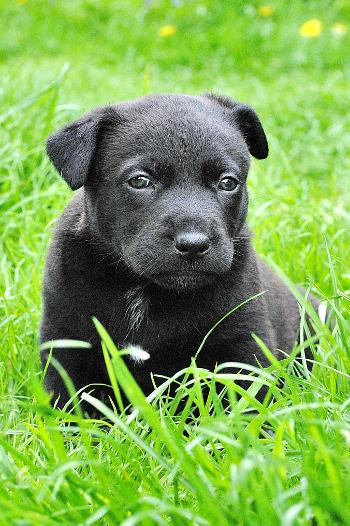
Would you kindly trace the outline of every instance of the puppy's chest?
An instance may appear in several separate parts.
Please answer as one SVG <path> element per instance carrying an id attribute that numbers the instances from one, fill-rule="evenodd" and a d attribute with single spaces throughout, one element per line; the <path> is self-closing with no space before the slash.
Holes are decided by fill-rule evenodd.
<path id="1" fill-rule="evenodd" d="M 170 376 L 179 370 L 189 366 L 204 338 L 213 327 L 235 304 L 228 298 L 227 303 L 213 296 L 208 298 L 198 294 L 186 298 L 181 296 L 169 298 L 165 293 L 148 294 L 142 289 L 135 288 L 110 295 L 110 301 L 104 302 L 104 312 L 100 319 L 104 324 L 113 340 L 119 348 L 136 346 L 149 353 L 150 357 L 147 361 L 129 359 L 130 366 L 141 386 L 147 373 L 155 372 Z M 208 338 L 197 360 L 197 364 L 201 367 L 213 369 L 216 363 L 220 363 L 234 359 L 236 346 L 241 337 L 242 318 L 238 311 L 218 325 Z"/>
<path id="2" fill-rule="evenodd" d="M 152 354 L 170 351 L 180 356 L 183 352 L 187 357 L 190 350 L 193 355 L 207 333 L 226 311 L 224 306 L 219 306 L 214 302 L 207 303 L 198 295 L 188 298 L 178 297 L 168 298 L 163 295 L 148 295 L 141 289 L 133 289 L 124 295 L 125 300 L 121 306 L 123 323 L 118 323 L 121 317 L 117 315 L 116 320 L 119 327 L 117 340 L 119 345 L 123 346 L 132 345 L 138 345 Z M 223 341 L 227 336 L 224 324 L 216 329 L 214 337 L 212 335 L 211 340 Z"/>
<path id="3" fill-rule="evenodd" d="M 104 281 L 102 292 L 100 282 L 96 288 L 96 297 L 91 306 L 90 320 L 92 315 L 97 317 L 104 325 L 112 338 L 118 346 L 138 345 L 152 354 L 168 352 L 176 352 L 179 356 L 183 353 L 193 355 L 210 329 L 231 309 L 238 303 L 239 299 L 221 291 L 217 292 L 214 288 L 206 291 L 201 290 L 189 295 L 170 294 L 165 290 L 141 286 L 135 286 Z M 238 311 L 216 328 L 207 343 L 215 342 L 216 346 L 226 344 L 234 339 L 234 333 L 241 323 Z"/>
<path id="4" fill-rule="evenodd" d="M 208 324 L 208 321 L 203 313 L 199 312 L 193 312 L 192 309 L 186 309 L 178 308 L 174 305 L 159 305 L 137 299 L 127 306 L 124 312 L 125 333 L 123 336 L 123 345 L 132 343 L 141 345 L 150 350 L 163 346 L 168 346 L 172 343 L 180 346 L 189 339 L 197 341 L 205 335 Z"/>

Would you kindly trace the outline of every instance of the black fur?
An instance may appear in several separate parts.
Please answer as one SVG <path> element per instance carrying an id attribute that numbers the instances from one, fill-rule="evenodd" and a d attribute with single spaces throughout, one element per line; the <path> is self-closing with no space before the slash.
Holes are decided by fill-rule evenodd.
<path id="1" fill-rule="evenodd" d="M 268 155 L 267 140 L 259 119 L 253 110 L 228 98 L 210 94 L 197 97 L 178 95 L 156 95 L 98 109 L 51 136 L 47 143 L 47 152 L 54 165 L 73 189 L 80 188 L 60 217 L 48 255 L 44 283 L 44 304 L 40 341 L 70 338 L 92 343 L 92 350 L 56 350 L 55 355 L 71 376 L 77 389 L 91 383 L 109 383 L 101 353 L 99 339 L 91 318 L 97 316 L 118 346 L 138 345 L 150 353 L 149 361 L 132 364 L 134 375 L 146 394 L 152 390 L 150 372 L 167 376 L 188 365 L 204 336 L 214 323 L 232 308 L 261 291 L 268 291 L 238 310 L 217 328 L 209 338 L 198 359 L 198 365 L 212 370 L 216 363 L 231 361 L 269 365 L 250 334 L 255 333 L 272 349 L 290 351 L 297 336 L 299 324 L 299 310 L 294 297 L 283 283 L 260 259 L 251 246 L 249 231 L 245 223 L 248 204 L 246 182 L 249 166 L 249 153 L 260 159 Z M 67 394 L 57 371 L 50 366 L 44 382 L 61 406 L 67 401 Z M 187 239 L 204 236 L 210 245 L 206 252 L 191 254 L 177 250 L 179 237 Z M 132 189 L 128 180 L 139 175 L 151 178 L 151 186 L 144 189 Z M 238 186 L 232 191 L 217 188 L 223 173 L 238 180 Z M 108 389 L 100 388 L 97 394 L 104 398 Z"/>

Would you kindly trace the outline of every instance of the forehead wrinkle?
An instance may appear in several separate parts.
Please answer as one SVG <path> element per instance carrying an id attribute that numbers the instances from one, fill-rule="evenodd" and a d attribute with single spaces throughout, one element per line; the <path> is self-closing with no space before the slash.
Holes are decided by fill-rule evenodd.
<path id="1" fill-rule="evenodd" d="M 127 170 L 132 169 L 136 167 L 142 167 L 142 164 L 146 162 L 147 160 L 146 156 L 140 153 L 126 159 L 121 162 L 120 167 L 120 172 L 123 172 Z"/>
<path id="2" fill-rule="evenodd" d="M 131 121 L 123 123 L 118 130 L 114 130 L 114 137 L 110 136 L 112 149 L 108 154 L 121 161 L 130 155 L 131 159 L 126 161 L 125 170 L 130 164 L 153 160 L 170 164 L 177 170 L 189 170 L 194 168 L 205 159 L 224 157 L 234 159 L 245 172 L 249 167 L 249 154 L 243 138 L 238 132 L 224 121 L 220 119 L 213 120 L 212 117 L 198 112 L 177 111 L 172 114 L 163 112 L 143 114 Z"/>
<path id="3" fill-rule="evenodd" d="M 199 123 L 191 121 L 179 122 L 177 119 L 175 123 L 170 120 L 168 126 L 163 122 L 156 127 L 151 126 L 150 132 L 145 138 L 143 134 L 138 143 L 144 151 L 148 151 L 151 153 L 157 153 L 157 158 L 163 158 L 172 164 L 184 169 L 196 165 L 206 153 L 213 148 L 213 144 L 217 142 L 218 136 L 210 128 L 199 125 Z"/>

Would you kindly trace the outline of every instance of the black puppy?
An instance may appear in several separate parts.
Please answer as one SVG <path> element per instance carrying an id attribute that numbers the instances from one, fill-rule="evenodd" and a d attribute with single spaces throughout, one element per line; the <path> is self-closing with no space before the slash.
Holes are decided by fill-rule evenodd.
<path id="1" fill-rule="evenodd" d="M 102 323 L 118 346 L 139 345 L 151 355 L 149 360 L 132 364 L 134 376 L 146 394 L 152 390 L 150 372 L 169 376 L 189 364 L 205 334 L 229 310 L 262 291 L 268 291 L 235 311 L 212 333 L 197 360 L 198 366 L 213 369 L 216 363 L 231 361 L 268 365 L 267 360 L 251 336 L 254 332 L 272 349 L 290 351 L 296 339 L 299 325 L 299 312 L 296 300 L 284 284 L 259 258 L 251 246 L 249 231 L 245 223 L 248 201 L 246 182 L 250 162 L 249 153 L 260 160 L 268 156 L 268 143 L 257 114 L 249 107 L 222 96 L 156 95 L 97 109 L 54 134 L 47 140 L 47 152 L 55 167 L 72 189 L 80 189 L 64 211 L 58 223 L 48 256 L 44 282 L 44 305 L 40 340 L 75 339 L 91 342 L 93 350 L 59 349 L 54 354 L 70 375 L 77 389 L 92 383 L 109 383 L 97 333 L 92 322 L 93 315 Z M 59 374 L 50 365 L 45 380 L 46 388 L 54 393 L 61 407 L 67 400 L 67 393 Z M 105 397 L 107 390 L 100 388 L 96 396 Z"/>

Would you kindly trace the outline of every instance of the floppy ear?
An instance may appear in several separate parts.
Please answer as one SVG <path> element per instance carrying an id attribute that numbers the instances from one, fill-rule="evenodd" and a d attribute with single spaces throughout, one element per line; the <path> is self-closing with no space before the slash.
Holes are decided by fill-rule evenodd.
<path id="1" fill-rule="evenodd" d="M 258 116 L 254 110 L 247 105 L 234 101 L 231 98 L 209 93 L 204 96 L 221 107 L 230 122 L 238 127 L 243 135 L 248 147 L 250 154 L 258 159 L 265 159 L 268 155 L 268 143 L 265 133 Z"/>
<path id="2" fill-rule="evenodd" d="M 101 108 L 90 113 L 72 123 L 65 126 L 60 130 L 49 137 L 46 143 L 46 151 L 51 161 L 56 169 L 72 189 L 76 190 L 86 183 L 94 154 L 96 150 L 97 143 L 100 129 L 106 118 L 106 108 Z"/>

